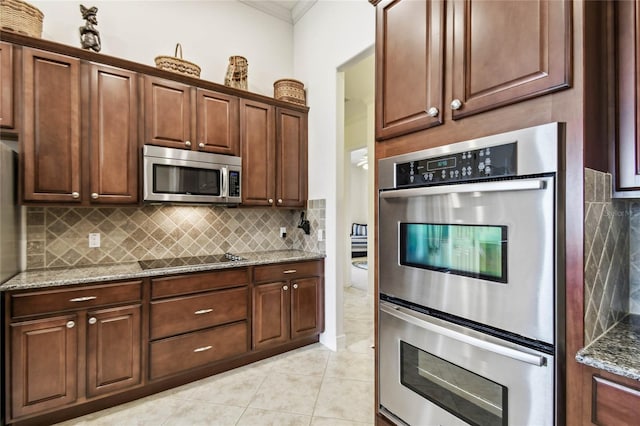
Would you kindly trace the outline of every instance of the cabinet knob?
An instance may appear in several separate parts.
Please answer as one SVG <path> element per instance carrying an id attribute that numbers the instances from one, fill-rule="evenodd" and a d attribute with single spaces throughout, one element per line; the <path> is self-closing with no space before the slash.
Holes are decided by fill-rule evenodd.
<path id="1" fill-rule="evenodd" d="M 66 327 L 70 329 L 74 327 L 75 326 L 75 322 L 73 321 L 69 321 L 66 323 Z"/>
<path id="2" fill-rule="evenodd" d="M 438 108 L 434 107 L 430 107 L 427 112 L 429 116 L 434 117 L 438 116 L 439 112 Z"/>
<path id="3" fill-rule="evenodd" d="M 98 193 L 94 193 L 96 192 L 92 193 L 91 194 L 91 198 L 94 199 L 94 200 L 99 198 L 99 197 Z"/>
<path id="4" fill-rule="evenodd" d="M 192 147 L 190 146 L 192 145 L 190 141 L 185 141 L 185 145 L 188 147 Z"/>
<path id="5" fill-rule="evenodd" d="M 462 102 L 458 99 L 454 99 L 451 103 L 450 105 L 452 110 L 457 110 L 461 108 L 462 106 Z"/>
<path id="6" fill-rule="evenodd" d="M 293 284 L 293 289 L 297 289 L 298 288 L 298 284 L 296 283 Z"/>
<path id="7" fill-rule="evenodd" d="M 278 204 L 282 204 L 283 200 L 282 199 L 278 199 Z"/>
<path id="8" fill-rule="evenodd" d="M 283 290 L 286 291 L 288 291 L 288 287 L 286 284 L 284 287 L 283 285 Z"/>
<path id="9" fill-rule="evenodd" d="M 274 199 L 270 198 L 269 197 L 268 202 L 270 205 L 273 204 L 273 200 Z"/>
<path id="10" fill-rule="evenodd" d="M 198 145 L 200 149 L 204 149 L 205 148 L 205 144 L 201 142 L 202 143 L 198 143 L 200 144 Z"/>
<path id="11" fill-rule="evenodd" d="M 80 195 L 79 193 L 74 191 L 71 195 L 72 195 L 72 198 L 77 199 L 81 196 Z"/>
<path id="12" fill-rule="evenodd" d="M 88 323 L 94 325 L 92 324 L 96 324 L 97 320 L 95 317 L 91 317 L 90 319 L 89 317 Z"/>

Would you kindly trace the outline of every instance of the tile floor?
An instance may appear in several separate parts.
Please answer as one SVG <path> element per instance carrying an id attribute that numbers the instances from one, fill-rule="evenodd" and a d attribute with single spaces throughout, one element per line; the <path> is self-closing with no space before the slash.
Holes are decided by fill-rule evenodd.
<path id="1" fill-rule="evenodd" d="M 346 340 L 346 349 L 334 352 L 318 343 L 135 401 L 84 416 L 59 424 L 64 426 L 79 425 L 188 425 L 299 426 L 358 426 L 374 424 L 374 372 L 373 335 L 373 300 L 365 291 L 349 286 L 344 293 L 344 317 Z"/>

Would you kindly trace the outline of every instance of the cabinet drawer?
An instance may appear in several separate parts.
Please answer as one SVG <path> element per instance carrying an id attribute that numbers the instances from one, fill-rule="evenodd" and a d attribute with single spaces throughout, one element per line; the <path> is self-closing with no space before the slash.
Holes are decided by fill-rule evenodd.
<path id="1" fill-rule="evenodd" d="M 221 360 L 225 358 L 241 354 L 248 351 L 248 339 L 247 323 L 243 322 L 218 327 L 158 341 L 151 344 L 150 357 L 151 361 L 150 370 L 150 378 L 155 379 Z"/>
<path id="2" fill-rule="evenodd" d="M 604 426 L 611 425 L 628 425 L 637 424 L 638 418 L 638 407 L 640 407 L 640 390 L 593 375 L 593 397 L 594 405 L 592 415 L 592 421 L 596 424 Z"/>
<path id="3" fill-rule="evenodd" d="M 11 314 L 13 318 L 59 311 L 69 310 L 129 302 L 133 302 L 141 300 L 142 281 L 132 281 L 106 285 L 96 285 L 78 288 L 42 291 L 11 295 Z"/>
<path id="4" fill-rule="evenodd" d="M 155 339 L 222 324 L 246 319 L 248 314 L 248 287 L 233 289 L 223 290 L 195 295 L 156 301 L 151 303 L 151 312 L 150 329 L 151 339 Z"/>
<path id="5" fill-rule="evenodd" d="M 197 292 L 248 284 L 248 268 L 238 268 L 229 270 L 201 273 L 197 273 L 186 275 L 152 279 L 151 297 L 154 299 L 163 297 L 187 294 Z"/>
<path id="6" fill-rule="evenodd" d="M 309 261 L 307 262 L 285 263 L 271 265 L 259 266 L 254 268 L 254 282 L 277 281 L 284 281 L 301 277 L 316 276 L 323 276 L 323 261 Z"/>

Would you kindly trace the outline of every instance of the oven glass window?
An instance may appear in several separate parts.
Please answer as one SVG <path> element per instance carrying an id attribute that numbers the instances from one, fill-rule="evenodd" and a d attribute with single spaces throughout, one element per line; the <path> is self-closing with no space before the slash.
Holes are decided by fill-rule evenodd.
<path id="1" fill-rule="evenodd" d="M 507 283 L 507 226 L 501 226 L 414 223 L 400 223 L 400 263 L 404 265 L 484 279 L 503 283 Z"/>
<path id="2" fill-rule="evenodd" d="M 220 181 L 220 170 L 196 168 L 154 164 L 153 169 L 154 178 L 153 181 L 153 192 L 160 194 L 184 194 L 199 195 L 220 196 L 220 191 L 219 183 Z"/>
<path id="3" fill-rule="evenodd" d="M 401 383 L 408 388 L 470 424 L 480 426 L 507 426 L 507 388 L 501 385 L 415 347 L 401 340 Z"/>

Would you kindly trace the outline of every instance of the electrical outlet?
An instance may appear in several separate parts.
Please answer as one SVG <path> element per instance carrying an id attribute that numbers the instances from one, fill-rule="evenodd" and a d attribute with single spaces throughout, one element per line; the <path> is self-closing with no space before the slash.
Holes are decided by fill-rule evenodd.
<path id="1" fill-rule="evenodd" d="M 100 237 L 100 233 L 90 233 L 89 236 L 89 247 L 92 248 L 98 248 L 101 246 Z"/>
<path id="2" fill-rule="evenodd" d="M 318 241 L 324 241 L 324 230 L 320 229 L 319 231 L 318 229 Z"/>
<path id="3" fill-rule="evenodd" d="M 280 236 L 281 238 L 285 238 L 286 236 L 286 227 L 280 227 Z"/>

